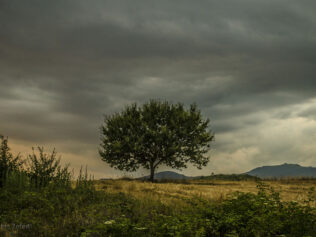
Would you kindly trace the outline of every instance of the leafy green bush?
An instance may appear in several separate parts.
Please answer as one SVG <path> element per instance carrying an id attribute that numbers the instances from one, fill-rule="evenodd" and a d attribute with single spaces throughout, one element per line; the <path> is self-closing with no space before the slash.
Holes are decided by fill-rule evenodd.
<path id="1" fill-rule="evenodd" d="M 33 147 L 33 153 L 28 156 L 28 174 L 30 177 L 31 184 L 36 188 L 41 188 L 46 186 L 53 180 L 55 184 L 57 183 L 60 185 L 69 185 L 71 176 L 70 172 L 68 170 L 68 165 L 63 168 L 60 164 L 60 158 L 56 158 L 57 153 L 54 149 L 51 154 L 44 153 L 44 148 L 38 147 L 39 156 L 35 153 L 35 149 Z"/>
<path id="2" fill-rule="evenodd" d="M 8 146 L 8 138 L 4 138 L 1 134 L 0 136 L 1 141 L 0 144 L 0 188 L 1 188 L 5 185 L 7 178 L 8 175 L 12 172 L 19 171 L 23 163 L 20 156 L 13 157 L 12 152 L 11 154 L 10 149 Z"/>
<path id="3" fill-rule="evenodd" d="M 281 235 L 292 236 L 315 236 L 316 230 L 316 214 L 315 209 L 309 205 L 300 205 L 295 202 L 281 202 L 279 193 L 261 183 L 258 186 L 259 191 L 257 194 L 247 193 L 235 193 L 231 199 L 225 201 L 215 209 L 209 210 L 205 212 L 204 216 L 208 219 L 212 221 L 214 227 L 220 235 L 227 234 L 235 234 L 239 236 L 277 236 Z"/>

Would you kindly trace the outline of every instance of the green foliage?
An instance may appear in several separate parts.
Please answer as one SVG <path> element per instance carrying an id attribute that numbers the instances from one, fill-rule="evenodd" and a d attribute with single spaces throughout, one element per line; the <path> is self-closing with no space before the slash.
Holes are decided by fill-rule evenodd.
<path id="1" fill-rule="evenodd" d="M 188 200 L 188 206 L 182 209 L 176 211 L 161 204 L 151 204 L 151 210 L 149 211 L 143 207 L 140 213 L 138 209 L 140 207 L 137 200 L 130 198 L 129 203 L 124 209 L 119 208 L 120 203 L 124 203 L 127 197 L 119 194 L 120 202 L 108 207 L 118 209 L 118 215 L 111 215 L 97 224 L 93 225 L 84 232 L 81 236 L 189 236 L 263 236 L 315 236 L 316 230 L 316 216 L 315 209 L 308 205 L 302 205 L 292 202 L 281 202 L 279 194 L 272 189 L 265 187 L 260 184 L 258 187 L 260 191 L 256 194 L 246 193 L 236 193 L 228 200 L 218 203 L 214 203 L 201 199 Z M 136 213 L 139 215 L 132 215 Z"/>
<path id="2" fill-rule="evenodd" d="M 92 182 L 83 177 L 77 180 L 76 187 L 69 189 L 59 186 L 47 186 L 38 191 L 27 190 L 21 191 L 18 195 L 6 190 L 0 194 L 0 223 L 26 223 L 31 225 L 31 229 L 17 230 L 18 236 L 129 236 L 235 236 L 315 236 L 316 230 L 316 217 L 315 208 L 307 204 L 303 205 L 293 202 L 281 202 L 278 193 L 267 187 L 260 185 L 258 194 L 244 193 L 236 193 L 226 201 L 216 203 L 197 198 L 187 200 L 187 205 L 179 208 L 175 208 L 157 201 L 136 199 L 123 193 L 113 194 L 95 190 Z"/>
<path id="3" fill-rule="evenodd" d="M 10 173 L 7 180 L 11 186 L 6 185 L 4 190 L 0 194 L 0 223 L 5 226 L 11 227 L 0 230 L 0 235 L 5 233 L 16 234 L 19 236 L 66 236 L 71 235 L 78 236 L 82 229 L 82 226 L 87 226 L 90 222 L 89 216 L 94 210 L 93 205 L 98 202 L 98 196 L 95 191 L 94 186 L 91 180 L 87 180 L 87 174 L 81 174 L 78 178 L 75 187 L 72 187 L 70 182 L 66 182 L 67 179 L 61 182 L 61 178 L 66 176 L 55 176 L 44 186 L 34 187 L 30 176 L 23 172 L 21 172 L 19 177 L 17 173 Z M 15 225 L 22 225 L 27 228 L 11 228 Z M 67 178 L 72 174 L 68 173 Z M 91 210 L 87 210 L 89 205 Z"/>
<path id="4" fill-rule="evenodd" d="M 4 137 L 0 135 L 1 142 L 0 145 L 0 188 L 1 188 L 5 185 L 6 181 L 8 175 L 12 172 L 18 171 L 23 163 L 20 156 L 13 157 L 12 152 L 11 154 L 10 149 L 8 146 L 8 138 L 4 138 Z"/>
<path id="5" fill-rule="evenodd" d="M 235 193 L 232 198 L 226 201 L 216 209 L 209 209 L 204 213 L 205 217 L 211 221 L 220 235 L 227 234 L 234 234 L 240 236 L 278 236 L 282 235 L 289 236 L 315 236 L 316 230 L 316 210 L 309 205 L 300 205 L 295 202 L 281 202 L 279 193 L 259 182 L 258 189 L 259 189 L 258 194 L 246 193 Z"/>
<path id="6" fill-rule="evenodd" d="M 193 103 L 188 110 L 181 103 L 175 104 L 153 100 L 149 101 L 140 107 L 135 104 L 128 106 L 121 112 L 105 117 L 104 123 L 101 129 L 101 146 L 99 152 L 102 160 L 108 163 L 113 167 L 121 170 L 134 171 L 141 167 L 151 170 L 151 180 L 153 180 L 154 171 L 162 164 L 177 169 L 186 168 L 189 162 L 200 168 L 208 163 L 209 158 L 203 155 L 210 149 L 210 143 L 214 138 L 213 134 L 208 130 L 209 123 L 209 119 L 203 119 L 201 113 Z"/>
<path id="7" fill-rule="evenodd" d="M 67 185 L 70 181 L 70 174 L 68 170 L 68 165 L 64 167 L 61 167 L 60 162 L 60 158 L 56 158 L 57 153 L 54 149 L 51 154 L 44 153 L 44 148 L 38 147 L 39 154 L 37 156 L 33 147 L 33 154 L 28 156 L 28 161 L 29 165 L 28 174 L 30 177 L 31 184 L 35 186 L 35 188 L 39 188 L 47 186 L 52 180 L 56 183 Z"/>

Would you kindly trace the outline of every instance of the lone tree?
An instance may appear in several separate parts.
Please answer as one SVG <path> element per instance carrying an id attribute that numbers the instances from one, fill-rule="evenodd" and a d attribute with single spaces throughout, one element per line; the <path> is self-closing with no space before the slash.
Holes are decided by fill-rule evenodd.
<path id="1" fill-rule="evenodd" d="M 151 100 L 139 107 L 136 103 L 125 107 L 123 111 L 109 116 L 105 116 L 104 123 L 101 128 L 101 142 L 99 152 L 101 159 L 109 164 L 116 169 L 128 171 L 135 171 L 139 168 L 142 167 L 150 170 L 150 179 L 153 183 L 155 170 L 161 165 L 165 165 L 177 169 L 186 168 L 188 161 L 200 169 L 208 163 L 209 157 L 203 155 L 209 150 L 211 141 L 213 141 L 214 136 L 208 128 L 209 124 L 209 119 L 203 119 L 200 110 L 198 110 L 196 104 L 192 104 L 187 110 L 182 103 L 173 104 L 156 100 Z"/>

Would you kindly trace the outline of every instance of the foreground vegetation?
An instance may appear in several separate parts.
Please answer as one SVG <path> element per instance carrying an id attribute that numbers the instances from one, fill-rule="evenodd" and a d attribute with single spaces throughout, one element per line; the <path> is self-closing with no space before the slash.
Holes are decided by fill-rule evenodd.
<path id="1" fill-rule="evenodd" d="M 196 180 L 191 183 L 150 183 L 138 181 L 111 180 L 103 181 L 93 181 L 88 178 L 87 172 L 81 172 L 76 181 L 72 181 L 68 167 L 61 167 L 55 153 L 47 154 L 41 148 L 27 158 L 28 166 L 23 166 L 15 160 L 15 165 L 7 165 L 14 160 L 8 149 L 4 152 L 2 148 L 0 169 L 6 169 L 1 189 L 0 196 L 0 235 L 7 236 L 153 236 L 316 236 L 316 222 L 315 193 L 312 187 L 313 183 L 305 182 L 303 198 L 299 202 L 284 199 L 277 189 L 277 185 L 288 185 L 282 183 L 246 181 L 220 181 Z M 228 187 L 233 187 L 226 194 L 222 193 L 222 197 L 208 194 L 222 191 Z M 210 193 L 205 191 L 211 189 Z"/>
<path id="2" fill-rule="evenodd" d="M 83 177 L 76 182 L 75 187 L 59 185 L 53 182 L 49 185 L 39 190 L 29 187 L 26 179 L 19 177 L 11 177 L 9 181 L 11 186 L 6 188 L 0 195 L 1 202 L 0 207 L 1 213 L 0 220 L 3 226 L 2 233 L 15 233 L 19 236 L 277 236 L 282 234 L 286 236 L 315 236 L 316 230 L 316 216 L 315 209 L 311 203 L 315 200 L 311 191 L 310 196 L 303 205 L 293 201 L 287 202 L 281 201 L 279 194 L 263 184 L 258 184 L 258 193 L 235 193 L 223 200 L 211 201 L 197 196 L 189 198 L 182 198 L 180 202 L 164 202 L 164 199 L 152 199 L 152 194 L 149 189 L 147 195 L 137 197 L 127 193 L 117 192 L 97 191 L 92 182 Z M 23 226 L 17 228 L 13 224 Z"/>

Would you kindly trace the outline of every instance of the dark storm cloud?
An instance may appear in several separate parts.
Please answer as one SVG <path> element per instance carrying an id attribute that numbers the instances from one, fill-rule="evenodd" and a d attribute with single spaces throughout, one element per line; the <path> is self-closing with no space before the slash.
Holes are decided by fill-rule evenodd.
<path id="1" fill-rule="evenodd" d="M 203 113 L 212 120 L 213 129 L 217 135 L 216 146 L 219 154 L 240 158 L 246 151 L 255 159 L 269 162 L 268 152 L 262 154 L 261 150 L 271 149 L 275 156 L 283 157 L 282 149 L 291 143 L 284 142 L 277 148 L 266 142 L 268 138 L 265 133 L 260 140 L 253 139 L 254 133 L 265 125 L 274 126 L 281 121 L 298 118 L 313 118 L 315 113 L 311 104 L 316 93 L 316 14 L 316 3 L 299 1 L 255 1 L 251 0 L 233 1 L 144 1 L 88 1 L 78 0 L 34 1 L 0 0 L 0 125 L 1 132 L 17 140 L 38 143 L 42 142 L 59 144 L 65 152 L 74 152 L 85 144 L 90 144 L 88 149 L 94 150 L 98 143 L 98 129 L 102 120 L 102 114 L 121 110 L 124 105 L 134 101 L 143 102 L 150 98 L 158 98 L 188 103 L 197 102 Z M 291 157 L 307 154 L 297 148 Z M 292 108 L 299 108 L 300 113 L 293 113 Z M 266 121 L 279 121 L 274 123 Z"/>

